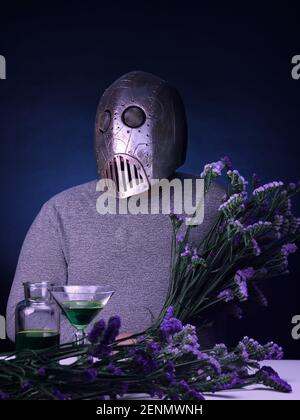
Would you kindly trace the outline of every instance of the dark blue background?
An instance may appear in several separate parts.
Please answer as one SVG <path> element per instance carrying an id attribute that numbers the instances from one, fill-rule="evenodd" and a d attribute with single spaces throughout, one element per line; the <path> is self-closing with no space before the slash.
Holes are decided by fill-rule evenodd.
<path id="1" fill-rule="evenodd" d="M 299 179 L 300 82 L 291 78 L 291 56 L 300 53 L 299 12 L 291 2 L 283 9 L 273 5 L 255 7 L 252 2 L 247 3 L 207 6 L 195 1 L 110 1 L 103 2 L 67 2 L 50 8 L 43 2 L 8 2 L 0 7 L 0 53 L 7 59 L 7 80 L 0 80 L 0 128 L 1 148 L 0 279 L 1 285 L 0 314 L 4 314 L 7 299 L 21 245 L 27 230 L 41 205 L 54 194 L 67 188 L 94 178 L 93 126 L 97 103 L 105 87 L 121 74 L 134 69 L 149 71 L 169 80 L 180 90 L 186 105 L 189 125 L 189 150 L 185 170 L 198 174 L 204 164 L 228 153 L 243 174 L 259 173 L 264 180 L 280 179 L 284 181 Z M 219 328 L 227 329 L 232 341 L 243 335 L 249 335 L 263 341 L 273 339 L 283 344 L 288 357 L 300 358 L 300 343 L 291 339 L 291 317 L 300 313 L 299 258 L 294 256 L 291 262 L 292 275 L 269 281 L 265 288 L 270 299 L 269 310 L 249 306 L 244 321 L 233 321 L 229 324 L 219 324 Z M 7 343 L 0 341 L 0 349 L 7 347 Z"/>

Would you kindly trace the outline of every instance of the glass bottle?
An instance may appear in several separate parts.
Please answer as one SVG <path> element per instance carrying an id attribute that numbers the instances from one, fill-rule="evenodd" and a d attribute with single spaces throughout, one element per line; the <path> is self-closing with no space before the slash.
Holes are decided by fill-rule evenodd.
<path id="1" fill-rule="evenodd" d="M 39 282 L 35 283 L 28 282 L 23 283 L 25 299 L 17 304 L 15 315 L 15 334 L 16 350 L 19 351 L 27 349 L 42 349 L 51 347 L 59 344 L 60 336 L 60 311 L 58 307 L 55 303 L 50 293 L 53 284 L 46 282 Z"/>

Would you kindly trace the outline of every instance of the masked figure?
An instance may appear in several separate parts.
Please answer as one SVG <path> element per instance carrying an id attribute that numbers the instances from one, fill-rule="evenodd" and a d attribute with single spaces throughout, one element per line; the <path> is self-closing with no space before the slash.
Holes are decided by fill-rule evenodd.
<path id="1" fill-rule="evenodd" d="M 105 92 L 100 101 L 97 111 L 95 129 L 95 144 L 99 178 L 111 178 L 116 184 L 118 196 L 124 198 L 147 190 L 156 180 L 169 177 L 184 163 L 186 155 L 187 135 L 186 120 L 184 107 L 177 90 L 165 81 L 151 74 L 142 72 L 132 72 L 123 76 L 111 85 Z"/>
<path id="2" fill-rule="evenodd" d="M 172 228 L 167 214 L 100 214 L 95 207 L 100 194 L 97 190 L 97 179 L 59 193 L 44 204 L 29 230 L 23 244 L 7 307 L 8 336 L 14 341 L 14 313 L 17 302 L 23 299 L 23 281 L 49 281 L 56 284 L 110 284 L 116 292 L 100 315 L 105 318 L 117 314 L 122 317 L 122 331 L 139 332 L 150 326 L 154 316 L 158 316 L 164 302 L 168 288 Z M 187 141 L 186 119 L 183 104 L 177 91 L 165 81 L 151 74 L 135 71 L 123 76 L 112 84 L 103 94 L 97 110 L 95 128 L 95 143 L 98 177 L 114 181 L 118 200 L 125 200 L 151 193 L 151 187 L 161 178 L 195 179 L 195 176 L 175 172 L 185 161 Z M 214 184 L 206 197 L 204 223 L 193 230 L 194 234 L 201 238 L 215 221 L 223 193 L 223 189 Z M 61 328 L 63 341 L 71 340 L 73 335 L 72 326 L 64 319 Z"/>

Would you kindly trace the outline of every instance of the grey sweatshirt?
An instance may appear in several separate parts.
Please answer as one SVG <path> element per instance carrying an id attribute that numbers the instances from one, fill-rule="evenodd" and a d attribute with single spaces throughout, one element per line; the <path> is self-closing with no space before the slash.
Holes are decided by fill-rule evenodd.
<path id="1" fill-rule="evenodd" d="M 100 315 L 103 319 L 116 314 L 121 315 L 123 332 L 139 332 L 151 325 L 151 314 L 158 315 L 165 300 L 168 287 L 171 241 L 171 223 L 168 215 L 130 215 L 112 214 L 100 215 L 96 210 L 96 201 L 100 193 L 96 191 L 96 180 L 69 189 L 58 194 L 45 203 L 30 228 L 23 244 L 9 298 L 7 308 L 7 330 L 9 338 L 14 340 L 15 326 L 15 306 L 23 297 L 23 282 L 51 281 L 57 284 L 109 284 L 116 292 Z M 217 217 L 217 210 L 224 192 L 220 186 L 213 184 L 205 200 L 205 208 L 204 223 L 192 230 L 198 239 L 203 237 Z M 72 340 L 74 331 L 67 320 L 63 318 L 61 326 L 62 341 Z M 176 174 L 177 177 L 188 178 L 196 178 L 190 175 Z"/>

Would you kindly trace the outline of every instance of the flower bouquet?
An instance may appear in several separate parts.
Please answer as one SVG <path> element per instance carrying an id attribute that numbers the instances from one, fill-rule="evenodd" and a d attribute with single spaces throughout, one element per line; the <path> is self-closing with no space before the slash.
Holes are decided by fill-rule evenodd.
<path id="1" fill-rule="evenodd" d="M 290 392 L 291 388 L 272 368 L 259 364 L 264 360 L 283 358 L 283 350 L 273 342 L 262 345 L 246 336 L 233 349 L 228 349 L 225 344 L 217 344 L 207 351 L 201 348 L 195 327 L 188 322 L 199 320 L 207 308 L 220 302 L 241 302 L 253 297 L 265 306 L 267 301 L 260 288 L 260 283 L 267 278 L 287 274 L 288 270 L 287 256 L 297 250 L 295 243 L 299 238 L 300 220 L 292 214 L 291 197 L 300 190 L 300 185 L 277 182 L 262 185 L 253 177 L 253 191 L 249 196 L 246 191 L 246 181 L 232 166 L 228 158 L 206 165 L 202 174 L 207 192 L 212 182 L 226 170 L 228 186 L 224 201 L 220 206 L 218 220 L 201 243 L 192 245 L 189 240 L 191 225 L 181 234 L 183 218 L 171 214 L 173 233 L 169 288 L 165 304 L 158 318 L 148 330 L 133 336 L 131 344 L 117 338 L 121 322 L 119 317 L 111 317 L 107 324 L 102 320 L 95 323 L 88 337 L 89 343 L 76 346 L 70 343 L 39 351 L 30 350 L 8 355 L 0 363 L 0 399 L 116 399 L 127 393 L 147 393 L 154 398 L 165 399 L 204 399 L 204 394 L 227 389 L 237 389 L 256 383 L 262 384 L 282 392 Z M 76 357 L 72 364 L 62 365 L 61 360 Z"/>
<path id="2" fill-rule="evenodd" d="M 170 274 L 169 290 L 164 307 L 154 326 L 155 329 L 161 322 L 168 307 L 173 305 L 175 316 L 185 322 L 197 321 L 197 325 L 201 316 L 207 308 L 220 302 L 232 302 L 237 313 L 241 314 L 241 308 L 235 304 L 251 298 L 263 306 L 267 306 L 267 300 L 260 287 L 262 282 L 269 278 L 288 274 L 288 256 L 297 250 L 296 242 L 300 239 L 300 218 L 295 216 L 292 211 L 292 197 L 300 191 L 300 184 L 291 183 L 287 185 L 277 181 L 261 185 L 255 174 L 252 180 L 252 192 L 247 194 L 247 183 L 237 170 L 233 169 L 230 159 L 226 157 L 219 161 L 206 165 L 201 175 L 205 184 L 205 192 L 208 191 L 213 181 L 225 171 L 227 179 L 227 191 L 219 208 L 219 215 L 215 224 L 203 240 L 195 244 L 188 242 L 192 225 L 188 226 L 184 234 L 180 233 L 183 223 L 183 218 L 175 215 L 171 215 L 173 231 L 172 258 Z"/>
<path id="3" fill-rule="evenodd" d="M 281 359 L 283 350 L 272 342 L 263 346 L 246 336 L 234 349 L 230 350 L 223 344 L 217 344 L 211 350 L 201 351 L 195 327 L 188 324 L 184 326 L 180 320 L 173 317 L 173 308 L 169 307 L 155 338 L 150 335 L 138 336 L 133 344 L 129 345 L 116 340 L 120 326 L 120 317 L 111 317 L 107 324 L 102 320 L 95 323 L 89 335 L 89 345 L 75 346 L 71 343 L 47 350 L 20 352 L 14 360 L 10 357 L 0 362 L 0 399 L 54 399 L 65 400 L 118 398 L 127 393 L 147 393 L 154 398 L 178 400 L 184 399 L 195 400 L 204 400 L 203 393 L 242 387 L 256 383 L 260 383 L 282 392 L 291 392 L 291 386 L 281 379 L 271 367 L 260 367 L 259 361 L 273 359 Z M 68 366 L 62 366 L 59 361 L 76 356 L 77 360 Z"/>

